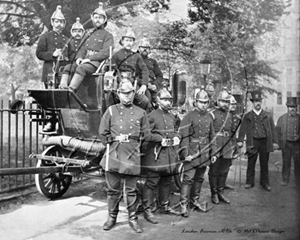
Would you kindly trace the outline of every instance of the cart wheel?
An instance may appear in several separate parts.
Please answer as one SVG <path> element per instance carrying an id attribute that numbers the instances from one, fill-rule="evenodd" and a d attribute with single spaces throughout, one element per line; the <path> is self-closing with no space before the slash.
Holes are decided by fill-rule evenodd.
<path id="1" fill-rule="evenodd" d="M 68 189 L 72 181 L 72 176 L 64 174 L 65 173 L 42 173 L 40 174 L 35 174 L 35 183 L 37 188 L 40 193 L 50 199 L 53 199 L 61 197 Z M 43 154 L 41 155 L 52 156 L 62 157 L 64 156 L 59 146 L 51 146 L 44 150 Z M 43 167 L 47 166 L 51 167 L 56 166 L 56 164 L 46 160 L 38 160 L 37 165 L 37 167 Z"/>
<path id="2" fill-rule="evenodd" d="M 183 179 L 184 169 L 184 164 L 182 163 L 179 164 L 178 163 L 174 171 L 174 181 L 176 185 L 180 190 L 181 188 Z"/>

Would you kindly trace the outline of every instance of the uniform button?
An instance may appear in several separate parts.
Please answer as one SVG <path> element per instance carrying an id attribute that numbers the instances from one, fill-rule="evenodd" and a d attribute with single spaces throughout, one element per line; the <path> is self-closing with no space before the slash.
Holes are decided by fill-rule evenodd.
<path id="1" fill-rule="evenodd" d="M 133 108 L 134 107 L 130 107 L 131 111 Z"/>
<path id="2" fill-rule="evenodd" d="M 130 126 L 130 130 L 131 129 L 134 127 Z"/>
<path id="3" fill-rule="evenodd" d="M 133 121 L 133 119 L 129 120 L 132 121 Z"/>
<path id="4" fill-rule="evenodd" d="M 122 111 L 121 113 L 120 111 L 120 115 L 123 115 Z"/>
<path id="5" fill-rule="evenodd" d="M 122 129 L 122 126 L 119 127 Z"/>
<path id="6" fill-rule="evenodd" d="M 135 113 L 131 112 L 131 116 L 132 115 Z"/>

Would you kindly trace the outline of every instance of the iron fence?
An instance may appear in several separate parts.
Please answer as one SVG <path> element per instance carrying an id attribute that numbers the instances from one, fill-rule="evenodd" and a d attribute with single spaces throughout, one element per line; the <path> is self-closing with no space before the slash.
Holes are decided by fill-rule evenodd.
<path id="1" fill-rule="evenodd" d="M 29 158 L 29 154 L 41 152 L 43 148 L 42 144 L 40 144 L 42 137 L 39 133 L 40 123 L 34 120 L 43 113 L 36 104 L 23 102 L 22 107 L 13 114 L 9 108 L 11 102 L 2 100 L 0 102 L 0 168 L 8 168 L 31 167 L 36 165 L 36 161 Z M 34 175 L 17 175 L 11 176 L 0 176 L 0 193 L 8 192 L 30 186 L 34 184 Z"/>

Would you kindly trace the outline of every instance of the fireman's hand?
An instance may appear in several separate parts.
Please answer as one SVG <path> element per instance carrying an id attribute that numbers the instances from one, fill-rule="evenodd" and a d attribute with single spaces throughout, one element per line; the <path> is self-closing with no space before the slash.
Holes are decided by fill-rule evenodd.
<path id="1" fill-rule="evenodd" d="M 163 138 L 161 144 L 164 148 L 165 147 L 168 146 L 169 142 L 168 143 L 168 139 Z"/>
<path id="2" fill-rule="evenodd" d="M 79 65 L 80 65 L 83 59 L 82 58 L 78 58 L 76 61 L 76 64 Z"/>
<path id="3" fill-rule="evenodd" d="M 156 85 L 149 83 L 148 84 L 148 89 L 154 91 L 157 89 Z"/>
<path id="4" fill-rule="evenodd" d="M 273 146 L 274 150 L 279 150 L 279 145 L 277 143 L 273 143 Z"/>
<path id="5" fill-rule="evenodd" d="M 217 161 L 217 157 L 215 156 L 214 155 L 211 159 L 211 163 L 213 164 Z"/>
<path id="6" fill-rule="evenodd" d="M 144 95 L 147 89 L 147 86 L 146 85 L 142 85 L 138 90 L 137 93 L 139 94 L 143 94 Z"/>
<path id="7" fill-rule="evenodd" d="M 53 54 L 53 57 L 57 57 L 62 55 L 62 50 L 60 49 L 56 49 Z"/>
<path id="8" fill-rule="evenodd" d="M 244 147 L 243 146 L 243 142 L 237 142 L 237 146 L 240 148 Z"/>
<path id="9" fill-rule="evenodd" d="M 177 136 L 173 138 L 173 146 L 175 146 L 179 145 L 180 141 L 179 136 L 178 138 Z"/>
<path id="10" fill-rule="evenodd" d="M 190 155 L 187 156 L 187 158 L 186 156 L 184 160 L 187 162 L 191 162 L 193 159 L 194 158 Z"/>

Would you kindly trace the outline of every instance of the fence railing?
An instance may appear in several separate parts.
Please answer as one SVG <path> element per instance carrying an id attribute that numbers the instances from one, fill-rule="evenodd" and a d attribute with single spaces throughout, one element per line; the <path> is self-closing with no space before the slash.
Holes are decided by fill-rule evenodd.
<path id="1" fill-rule="evenodd" d="M 14 114 L 9 110 L 10 102 L 8 101 L 0 100 L 0 168 L 8 168 L 31 167 L 36 165 L 36 161 L 29 158 L 30 153 L 38 153 L 43 150 L 43 146 L 40 144 L 42 137 L 39 133 L 40 124 L 32 119 L 35 114 L 41 112 L 36 105 L 31 103 L 27 104 L 24 103 L 22 107 Z M 34 183 L 34 175 L 17 175 L 11 176 L 0 176 L 0 193 L 3 193 L 33 185 Z"/>

